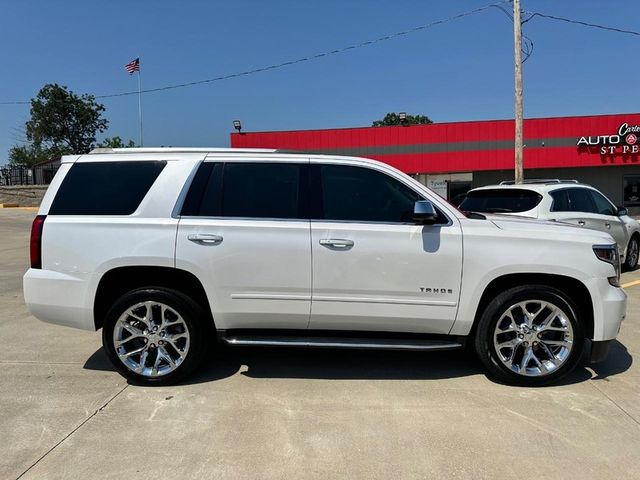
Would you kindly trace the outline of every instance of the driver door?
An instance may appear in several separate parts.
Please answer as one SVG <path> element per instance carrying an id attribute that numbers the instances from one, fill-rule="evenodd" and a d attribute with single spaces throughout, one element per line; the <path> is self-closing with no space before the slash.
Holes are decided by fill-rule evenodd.
<path id="1" fill-rule="evenodd" d="M 455 319 L 460 290 L 462 263 L 462 234 L 457 219 L 447 217 L 441 211 L 436 225 L 417 225 L 411 220 L 415 201 L 424 199 L 422 195 L 388 173 L 365 166 L 334 164 L 311 160 L 313 219 L 311 223 L 312 283 L 311 329 L 434 333 L 445 334 L 449 332 Z"/>

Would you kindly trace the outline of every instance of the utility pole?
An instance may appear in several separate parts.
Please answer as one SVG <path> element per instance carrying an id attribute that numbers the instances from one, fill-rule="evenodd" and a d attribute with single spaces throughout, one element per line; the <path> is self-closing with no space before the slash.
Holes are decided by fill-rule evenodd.
<path id="1" fill-rule="evenodd" d="M 523 106 L 522 73 L 521 20 L 520 0 L 513 0 L 514 38 L 515 72 L 515 183 L 520 185 L 523 181 Z"/>

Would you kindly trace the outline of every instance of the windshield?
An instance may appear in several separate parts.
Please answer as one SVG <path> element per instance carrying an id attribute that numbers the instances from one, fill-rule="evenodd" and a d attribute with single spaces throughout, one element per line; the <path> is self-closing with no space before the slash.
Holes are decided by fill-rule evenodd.
<path id="1" fill-rule="evenodd" d="M 541 200 L 542 196 L 534 191 L 523 189 L 508 188 L 510 189 L 487 189 L 472 191 L 468 192 L 467 196 L 460 205 L 459 209 L 465 211 L 491 213 L 511 213 L 524 212 L 535 208 Z"/>

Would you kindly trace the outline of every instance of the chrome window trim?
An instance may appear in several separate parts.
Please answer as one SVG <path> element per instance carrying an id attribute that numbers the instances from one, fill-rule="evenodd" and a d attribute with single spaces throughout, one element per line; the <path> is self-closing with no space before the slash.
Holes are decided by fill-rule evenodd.
<path id="1" fill-rule="evenodd" d="M 407 222 L 394 222 L 372 221 L 333 220 L 321 219 L 279 218 L 255 217 L 240 217 L 218 216 L 178 216 L 179 219 L 192 220 L 214 220 L 219 221 L 230 220 L 239 221 L 284 222 L 327 223 L 349 224 L 370 225 L 384 225 L 424 227 L 445 227 L 452 226 L 453 222 L 449 219 L 449 223 L 426 224 L 422 224 Z"/>
<path id="2" fill-rule="evenodd" d="M 395 222 L 379 221 L 345 220 L 314 219 L 309 220 L 313 223 L 329 223 L 348 224 L 371 225 L 386 225 L 401 226 L 434 227 L 446 227 L 454 225 L 449 217 L 443 213 L 448 220 L 448 223 L 424 224 L 408 222 Z"/>
<path id="3" fill-rule="evenodd" d="M 193 216 L 179 216 L 178 218 L 182 219 L 197 220 L 195 219 L 204 220 L 224 220 L 247 221 L 260 221 L 264 222 L 268 221 L 289 222 L 304 222 L 309 223 L 311 219 L 295 218 L 281 218 L 259 217 L 243 217 L 221 216 Z"/>

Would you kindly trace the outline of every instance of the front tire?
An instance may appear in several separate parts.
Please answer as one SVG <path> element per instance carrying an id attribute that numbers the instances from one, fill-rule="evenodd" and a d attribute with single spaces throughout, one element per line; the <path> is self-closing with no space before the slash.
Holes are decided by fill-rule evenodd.
<path id="1" fill-rule="evenodd" d="M 205 328 L 203 311 L 193 300 L 180 292 L 170 289 L 150 287 L 134 290 L 125 294 L 115 302 L 106 315 L 102 333 L 103 345 L 110 360 L 119 373 L 133 383 L 145 385 L 164 385 L 176 383 L 194 371 L 202 361 L 205 353 L 207 329 Z"/>
<path id="2" fill-rule="evenodd" d="M 640 254 L 640 243 L 636 234 L 630 240 L 626 250 L 625 261 L 624 266 L 626 271 L 632 271 L 637 267 Z"/>
<path id="3" fill-rule="evenodd" d="M 476 352 L 492 376 L 508 384 L 527 386 L 539 386 L 556 382 L 573 370 L 580 359 L 584 346 L 584 330 L 576 315 L 577 309 L 570 300 L 559 290 L 543 285 L 532 285 L 512 288 L 500 294 L 486 307 L 479 322 L 475 342 Z"/>

